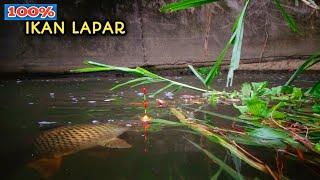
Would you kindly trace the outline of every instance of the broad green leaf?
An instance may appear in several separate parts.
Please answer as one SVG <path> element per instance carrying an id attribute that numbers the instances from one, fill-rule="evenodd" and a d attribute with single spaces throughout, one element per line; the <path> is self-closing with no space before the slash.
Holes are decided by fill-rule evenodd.
<path id="1" fill-rule="evenodd" d="M 245 105 L 248 107 L 248 112 L 254 116 L 262 117 L 266 118 L 267 116 L 268 118 L 269 112 L 266 102 L 257 98 L 258 97 L 254 97 L 245 101 Z"/>
<path id="2" fill-rule="evenodd" d="M 209 102 L 211 105 L 216 105 L 218 100 L 218 97 L 216 93 L 214 92 L 212 92 L 210 97 Z"/>
<path id="3" fill-rule="evenodd" d="M 280 95 L 282 90 L 282 86 L 278 86 L 276 87 L 272 87 L 268 93 L 273 96 L 279 96 Z"/>
<path id="4" fill-rule="evenodd" d="M 206 77 L 210 71 L 210 68 L 208 67 L 202 67 L 198 68 L 198 71 L 201 75 Z"/>
<path id="5" fill-rule="evenodd" d="M 241 114 L 244 114 L 248 112 L 248 107 L 246 106 L 238 106 L 235 104 L 233 104 L 234 107 L 239 110 Z"/>
<path id="6" fill-rule="evenodd" d="M 251 96 L 252 90 L 251 85 L 248 83 L 243 83 L 241 89 L 242 96 L 245 98 L 249 98 Z"/>
<path id="7" fill-rule="evenodd" d="M 303 94 L 301 88 L 297 88 L 295 87 L 294 86 L 293 91 L 291 95 L 291 99 L 294 100 L 300 100 L 301 99 Z"/>
<path id="8" fill-rule="evenodd" d="M 316 104 L 312 106 L 312 111 L 315 113 L 320 114 L 320 104 Z"/>
<path id="9" fill-rule="evenodd" d="M 283 94 L 292 94 L 293 90 L 293 87 L 291 86 L 284 85 L 283 87 L 282 85 L 281 92 Z"/>
<path id="10" fill-rule="evenodd" d="M 260 96 L 266 93 L 267 91 L 268 82 L 266 81 L 262 82 L 252 82 L 251 84 L 253 92 L 253 96 L 255 95 Z"/>
<path id="11" fill-rule="evenodd" d="M 282 119 L 286 118 L 286 114 L 282 112 L 278 111 L 274 111 L 272 114 L 272 117 L 275 119 Z"/>
<path id="12" fill-rule="evenodd" d="M 293 32 L 297 32 L 298 30 L 298 28 L 295 21 L 294 20 L 286 11 L 283 7 L 280 2 L 280 0 L 274 0 L 277 8 L 280 12 L 282 16 L 283 16 L 290 28 Z"/>
<path id="13" fill-rule="evenodd" d="M 173 3 L 167 4 L 161 7 L 160 10 L 162 12 L 172 12 L 181 10 L 191 8 L 197 7 L 205 4 L 210 3 L 217 1 L 218 0 L 180 0 L 180 1 Z"/>
<path id="14" fill-rule="evenodd" d="M 257 138 L 254 136 L 246 135 L 242 136 L 238 136 L 232 135 L 234 136 L 228 136 L 230 139 L 235 141 L 236 143 L 246 145 L 252 146 L 269 147 L 267 148 L 281 149 L 285 148 L 287 145 L 280 139 L 265 139 Z"/>
<path id="15" fill-rule="evenodd" d="M 314 148 L 316 151 L 320 153 L 320 143 L 317 143 Z"/>
<path id="16" fill-rule="evenodd" d="M 280 139 L 289 144 L 293 146 L 294 147 L 296 147 L 298 144 L 295 140 L 291 138 L 288 134 L 283 131 L 279 131 L 271 128 L 263 127 L 265 128 L 258 128 L 253 130 L 248 133 L 250 136 L 262 139 L 270 139 L 268 140 L 275 139 Z"/>
<path id="17" fill-rule="evenodd" d="M 320 98 L 320 81 L 319 81 L 311 88 L 309 93 L 313 96 L 317 98 Z"/>

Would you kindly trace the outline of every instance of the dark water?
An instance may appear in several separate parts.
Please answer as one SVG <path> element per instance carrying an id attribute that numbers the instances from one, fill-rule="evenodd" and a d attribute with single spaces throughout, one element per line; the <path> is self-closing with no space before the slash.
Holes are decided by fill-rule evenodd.
<path id="1" fill-rule="evenodd" d="M 70 125 L 83 123 L 102 122 L 129 124 L 133 121 L 140 119 L 143 113 L 143 108 L 138 104 L 144 99 L 138 94 L 141 88 L 126 88 L 115 91 L 109 91 L 113 84 L 119 81 L 127 80 L 129 78 L 109 78 L 105 77 L 75 78 L 44 79 L 0 80 L 0 87 L 1 98 L 0 113 L 1 117 L 0 124 L 0 131 L 1 143 L 0 147 L 1 179 L 40 179 L 42 175 L 28 166 L 33 154 L 32 147 L 32 139 L 47 128 L 40 128 L 38 122 L 44 121 L 55 122 L 59 125 Z M 53 175 L 51 179 L 209 179 L 218 171 L 219 166 L 210 161 L 204 154 L 200 152 L 184 139 L 186 136 L 198 142 L 198 138 L 173 128 L 168 128 L 156 133 L 148 133 L 146 138 L 144 132 L 130 131 L 120 136 L 133 146 L 129 149 L 111 149 L 100 147 L 96 147 L 78 152 L 64 157 L 58 172 Z M 292 179 L 311 179 L 320 178 L 302 162 L 293 160 L 288 157 L 284 159 L 284 175 Z M 234 82 L 238 82 L 232 87 L 238 89 L 241 82 L 269 80 L 271 86 L 281 84 L 287 80 L 290 75 L 273 73 L 263 74 L 242 73 L 237 76 Z M 218 145 L 202 140 L 204 146 L 222 160 L 226 159 L 226 163 L 235 169 L 233 159 L 225 149 Z M 267 149 L 247 147 L 250 152 L 269 164 L 273 169 L 275 166 L 275 152 Z M 161 118 L 176 121 L 166 108 L 155 108 L 155 99 L 150 99 L 150 105 L 149 114 L 154 118 Z M 258 178 L 263 179 L 272 179 L 269 175 L 260 172 L 244 163 L 241 163 L 241 173 L 248 179 Z M 320 79 L 319 74 L 309 74 L 300 78 L 296 83 L 302 86 L 307 86 Z M 199 95 L 198 92 L 183 90 L 173 96 L 174 100 L 168 100 L 162 93 L 161 98 L 171 103 L 181 105 L 180 95 Z M 220 113 L 228 115 L 237 115 L 237 111 L 225 104 L 210 108 Z M 183 77 L 170 77 L 192 85 L 201 85 L 192 77 L 187 76 Z M 221 78 L 216 81 L 215 88 L 222 90 L 225 86 L 225 79 Z M 206 118 L 224 124 L 223 119 L 196 114 L 200 118 Z M 151 92 L 159 89 L 160 85 L 152 85 L 147 88 Z M 227 173 L 222 172 L 220 179 L 231 179 Z"/>

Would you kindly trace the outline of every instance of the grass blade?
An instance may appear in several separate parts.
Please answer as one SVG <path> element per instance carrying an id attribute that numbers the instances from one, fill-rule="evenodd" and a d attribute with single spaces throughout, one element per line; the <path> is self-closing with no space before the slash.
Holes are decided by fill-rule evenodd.
<path id="1" fill-rule="evenodd" d="M 136 74 L 147 77 L 150 79 L 145 79 L 146 81 L 133 85 L 135 86 L 149 83 L 154 82 L 162 82 L 162 81 L 166 82 L 171 83 L 179 87 L 183 87 L 203 92 L 209 92 L 208 90 L 200 88 L 186 84 L 182 83 L 169 79 L 166 78 L 153 73 L 143 68 L 139 67 L 138 67 L 134 69 L 133 68 L 121 67 L 107 65 L 91 61 L 85 61 L 84 63 L 88 65 L 97 66 L 96 69 L 92 68 L 93 67 L 71 70 L 71 72 L 75 72 L 79 71 L 88 72 L 105 71 L 118 71 Z M 113 89 L 126 85 L 131 84 L 131 81 L 127 83 L 118 85 L 118 86 L 113 88 Z"/>
<path id="2" fill-rule="evenodd" d="M 164 80 L 158 80 L 150 79 L 152 80 L 147 80 L 133 85 L 129 87 L 131 87 L 132 88 L 143 85 L 153 83 L 164 82 Z"/>
<path id="3" fill-rule="evenodd" d="M 199 73 L 193 66 L 189 64 L 188 66 L 189 68 L 198 79 L 204 84 L 205 84 L 205 80 L 203 78 Z"/>
<path id="4" fill-rule="evenodd" d="M 226 172 L 233 178 L 236 179 L 244 180 L 244 177 L 240 175 L 239 177 L 238 173 L 224 162 L 218 158 L 213 154 L 208 151 L 200 146 L 194 142 L 188 139 L 186 139 L 186 140 L 198 149 L 208 156 L 213 162 L 217 164 Z"/>
<path id="5" fill-rule="evenodd" d="M 220 70 L 222 62 L 223 61 L 228 50 L 232 44 L 232 42 L 235 36 L 235 34 L 234 33 L 226 45 L 217 58 L 214 64 L 210 70 L 205 80 L 205 85 L 208 86 L 212 81 L 220 72 Z"/>
<path id="6" fill-rule="evenodd" d="M 148 80 L 151 78 L 147 77 L 142 77 L 140 78 L 139 78 L 127 81 L 127 82 L 119 84 L 111 88 L 110 90 L 114 90 L 127 85 L 142 81 Z"/>
<path id="7" fill-rule="evenodd" d="M 180 0 L 180 1 L 173 3 L 167 4 L 161 7 L 160 10 L 162 12 L 172 12 L 181 10 L 191 8 L 200 6 L 205 4 L 210 3 L 217 1 L 218 0 Z"/>
<path id="8" fill-rule="evenodd" d="M 274 0 L 277 8 L 280 11 L 281 15 L 282 15 L 289 26 L 291 30 L 291 31 L 296 32 L 298 31 L 298 28 L 295 21 L 286 11 L 283 7 L 280 2 L 280 0 Z"/>
<path id="9" fill-rule="evenodd" d="M 151 94 L 150 97 L 153 98 L 163 91 L 169 88 L 175 84 L 171 83 L 166 86 Z"/>
<path id="10" fill-rule="evenodd" d="M 287 86 L 291 85 L 292 82 L 304 71 L 313 65 L 320 62 L 320 52 L 317 52 L 319 53 L 313 55 L 310 57 L 300 66 L 299 67 L 290 78 L 285 84 L 285 86 Z"/>
<path id="11" fill-rule="evenodd" d="M 243 30 L 241 33 L 241 27 L 243 26 L 243 18 L 247 7 L 249 2 L 249 0 L 247 0 L 245 5 L 241 13 L 235 22 L 233 28 L 232 27 L 233 33 L 231 37 L 222 51 L 221 51 L 214 64 L 207 76 L 205 80 L 205 83 L 208 87 L 212 81 L 220 72 L 222 62 L 225 58 L 225 56 L 228 51 L 228 50 L 235 41 L 238 42 L 235 46 L 236 48 L 233 53 L 240 53 L 236 56 L 237 55 L 233 55 L 233 56 L 235 60 L 233 61 L 240 59 L 241 48 L 242 40 L 241 34 L 243 34 Z M 238 41 L 236 40 L 238 37 Z"/>
<path id="12" fill-rule="evenodd" d="M 108 71 L 112 70 L 111 68 L 105 67 L 89 67 L 87 68 L 81 68 L 72 70 L 69 72 L 78 73 L 84 73 L 93 72 Z"/>
<path id="13" fill-rule="evenodd" d="M 239 66 L 241 54 L 241 50 L 243 37 L 244 27 L 244 18 L 247 7 L 249 3 L 249 0 L 247 0 L 245 5 L 240 15 L 235 24 L 236 24 L 236 28 L 234 33 L 236 34 L 234 41 L 234 43 L 231 61 L 229 71 L 227 77 L 227 85 L 225 86 L 232 86 L 232 84 L 234 72 Z"/>
<path id="14" fill-rule="evenodd" d="M 232 153 L 238 157 L 249 165 L 263 172 L 268 173 L 275 179 L 277 179 L 277 177 L 276 173 L 271 170 L 270 167 L 265 164 L 256 158 L 255 159 L 255 160 L 251 159 L 252 155 L 250 157 L 233 145 L 226 141 L 223 137 L 208 130 L 202 125 L 188 120 L 182 112 L 175 108 L 170 108 L 171 113 L 172 113 L 179 119 L 181 123 L 198 132 L 207 138 L 211 141 L 220 145 L 227 149 Z"/>

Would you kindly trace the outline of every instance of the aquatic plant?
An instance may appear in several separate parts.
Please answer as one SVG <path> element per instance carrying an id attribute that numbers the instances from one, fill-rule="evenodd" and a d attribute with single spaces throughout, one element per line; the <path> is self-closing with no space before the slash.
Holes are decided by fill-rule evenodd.
<path id="1" fill-rule="evenodd" d="M 241 55 L 241 51 L 244 29 L 245 14 L 250 1 L 251 0 L 245 0 L 245 4 L 240 14 L 236 19 L 232 28 L 232 33 L 231 37 L 226 44 L 216 59 L 214 64 L 206 76 L 205 80 L 202 80 L 201 76 L 198 76 L 196 69 L 192 68 L 192 72 L 207 86 L 209 87 L 212 81 L 220 72 L 221 66 L 226 54 L 231 46 L 233 46 L 232 55 L 230 63 L 229 71 L 227 77 L 227 82 L 226 86 L 232 86 L 233 76 L 234 76 L 234 72 L 239 66 L 240 59 Z M 196 7 L 210 3 L 216 3 L 216 0 L 182 0 L 172 3 L 166 4 L 160 8 L 160 11 L 165 13 L 177 11 Z M 290 28 L 292 32 L 298 32 L 298 28 L 296 23 L 294 19 L 290 16 L 282 5 L 281 6 L 280 0 L 274 0 L 276 6 L 279 11 L 284 18 Z M 309 6 L 315 9 L 319 9 L 318 5 L 313 1 L 301 1 Z"/>
<path id="2" fill-rule="evenodd" d="M 269 174 L 275 179 L 285 178 L 282 172 L 281 163 L 276 157 L 278 170 L 273 170 L 266 164 L 248 152 L 242 147 L 243 145 L 264 147 L 279 152 L 287 154 L 296 159 L 300 159 L 307 163 L 316 164 L 320 163 L 318 156 L 320 152 L 320 80 L 311 87 L 307 89 L 292 86 L 292 82 L 305 70 L 320 61 L 319 53 L 312 56 L 305 61 L 293 74 L 285 85 L 269 88 L 267 82 L 258 82 L 244 83 L 239 91 L 228 92 L 215 90 L 210 86 L 215 78 L 219 75 L 222 63 L 228 50 L 233 46 L 231 62 L 227 80 L 227 86 L 232 85 L 233 75 L 239 64 L 241 53 L 242 40 L 244 31 L 244 24 L 245 14 L 250 1 L 247 0 L 240 14 L 236 20 L 232 29 L 232 36 L 218 56 L 215 62 L 211 68 L 199 68 L 198 70 L 191 65 L 188 66 L 195 76 L 200 80 L 204 87 L 202 88 L 179 82 L 156 74 L 141 67 L 132 68 L 112 66 L 91 61 L 84 61 L 89 67 L 72 70 L 72 72 L 82 73 L 104 71 L 119 71 L 133 74 L 139 76 L 138 78 L 122 83 L 116 85 L 111 89 L 113 90 L 126 86 L 134 87 L 154 83 L 164 83 L 164 86 L 151 94 L 150 96 L 154 97 L 166 90 L 175 90 L 181 88 L 187 88 L 203 93 L 203 97 L 207 98 L 209 104 L 215 105 L 218 102 L 231 105 L 238 110 L 240 115 L 237 117 L 233 117 L 215 112 L 187 107 L 171 108 L 171 112 L 176 116 L 179 122 L 168 121 L 161 119 L 154 119 L 152 132 L 156 132 L 165 127 L 179 127 L 184 126 L 194 130 L 185 132 L 199 134 L 205 137 L 210 141 L 220 145 L 244 162 L 253 167 L 261 171 Z M 200 6 L 207 3 L 216 2 L 213 0 L 182 0 L 163 6 L 160 10 L 163 12 L 172 12 L 188 8 Z M 186 117 L 182 109 L 186 109 L 212 116 L 218 117 L 224 120 L 230 121 L 230 128 L 224 128 L 216 126 L 209 120 L 199 120 Z M 235 179 L 243 179 L 238 173 L 211 153 L 192 141 L 187 140 L 194 146 L 205 154 L 214 162 L 220 165 L 220 169 L 213 177 L 218 177 L 221 171 L 226 171 L 229 175 Z M 293 32 L 297 32 L 298 28 L 293 18 L 284 9 L 279 0 L 274 0 L 276 6 Z M 319 7 L 310 1 L 302 1 L 305 3 L 309 2 L 309 6 L 317 9 Z M 316 154 L 311 159 L 303 154 Z"/>
<path id="3" fill-rule="evenodd" d="M 240 91 L 227 92 L 210 89 L 204 89 L 175 81 L 155 74 L 143 68 L 131 68 L 110 66 L 90 61 L 86 61 L 85 63 L 94 67 L 77 69 L 72 72 L 96 72 L 96 67 L 100 72 L 104 67 L 104 71 L 118 71 L 136 74 L 141 77 L 114 86 L 112 90 L 126 86 L 134 87 L 150 83 L 168 83 L 151 95 L 155 96 L 170 88 L 183 87 L 202 92 L 210 104 L 221 102 L 232 105 L 239 110 L 240 115 L 237 117 L 232 117 L 211 111 L 207 111 L 200 109 L 195 109 L 188 107 L 180 107 L 218 117 L 229 121 L 239 127 L 234 129 L 233 125 L 228 129 L 215 126 L 209 121 L 191 121 L 183 115 L 183 111 L 171 107 L 171 111 L 180 121 L 180 123 L 157 119 L 152 123 L 155 123 L 151 131 L 156 132 L 166 127 L 173 127 L 186 126 L 206 137 L 211 141 L 219 144 L 248 164 L 257 169 L 270 174 L 275 179 L 281 178 L 282 175 L 273 170 L 266 164 L 251 155 L 239 145 L 260 146 L 285 153 L 295 158 L 300 158 L 309 163 L 316 164 L 320 162 L 320 159 L 310 159 L 303 156 L 303 152 L 319 154 L 320 146 L 319 140 L 320 128 L 319 100 L 320 90 L 320 83 L 318 82 L 312 87 L 305 89 L 285 85 L 269 88 L 267 82 L 260 82 L 244 83 Z M 189 66 L 192 71 L 193 67 Z"/>

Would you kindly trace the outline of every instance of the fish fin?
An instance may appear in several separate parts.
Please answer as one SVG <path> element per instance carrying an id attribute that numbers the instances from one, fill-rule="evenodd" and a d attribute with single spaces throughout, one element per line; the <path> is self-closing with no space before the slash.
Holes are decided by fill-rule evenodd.
<path id="1" fill-rule="evenodd" d="M 109 140 L 111 141 L 103 142 L 101 145 L 105 147 L 112 148 L 131 148 L 131 145 L 124 140 L 118 138 L 114 138 L 114 139 Z"/>
<path id="2" fill-rule="evenodd" d="M 56 157 L 52 158 L 44 158 L 37 160 L 34 161 L 28 164 L 28 166 L 38 171 L 44 178 L 48 178 L 55 174 L 59 169 L 61 165 L 62 161 L 62 157 Z"/>

